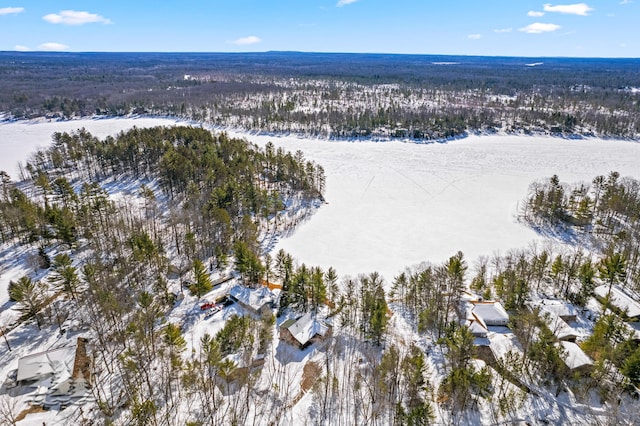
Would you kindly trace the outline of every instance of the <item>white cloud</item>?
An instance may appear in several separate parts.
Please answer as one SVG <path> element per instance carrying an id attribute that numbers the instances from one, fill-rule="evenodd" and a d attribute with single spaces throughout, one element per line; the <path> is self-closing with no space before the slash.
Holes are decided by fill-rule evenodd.
<path id="1" fill-rule="evenodd" d="M 5 15 L 22 13 L 25 9 L 22 7 L 6 7 L 4 8 L 0 8 L 0 15 Z"/>
<path id="2" fill-rule="evenodd" d="M 619 4 L 623 5 L 633 3 L 633 1 L 631 0 L 621 0 Z"/>
<path id="3" fill-rule="evenodd" d="M 29 47 L 21 45 L 16 45 L 15 47 L 14 45 L 14 50 L 17 51 L 24 52 L 31 51 L 31 49 Z"/>
<path id="4" fill-rule="evenodd" d="M 43 16 L 43 19 L 48 22 L 53 24 L 76 25 L 81 25 L 89 23 L 97 23 L 110 24 L 111 21 L 99 15 L 83 11 L 64 10 L 57 14 L 50 14 Z"/>
<path id="5" fill-rule="evenodd" d="M 506 28 L 504 29 L 494 29 L 494 32 L 497 33 L 510 33 L 512 30 L 512 28 Z"/>
<path id="6" fill-rule="evenodd" d="M 245 37 L 237 39 L 231 42 L 230 43 L 238 45 L 248 45 L 260 43 L 262 41 L 259 37 L 255 36 L 247 36 L 249 37 Z"/>
<path id="7" fill-rule="evenodd" d="M 556 24 L 542 23 L 534 23 L 519 29 L 519 31 L 525 32 L 531 34 L 537 34 L 556 31 L 562 27 Z"/>
<path id="8" fill-rule="evenodd" d="M 544 4 L 543 10 L 547 12 L 554 12 L 566 14 L 570 14 L 582 16 L 586 16 L 594 9 L 589 6 L 585 3 L 577 3 L 579 4 L 562 5 L 558 5 L 554 6 L 550 4 Z"/>
<path id="9" fill-rule="evenodd" d="M 38 46 L 38 49 L 44 51 L 61 51 L 66 50 L 70 47 L 64 44 L 52 42 L 47 42 L 49 43 L 44 43 Z"/>
<path id="10" fill-rule="evenodd" d="M 533 17 L 541 17 L 545 15 L 545 13 L 544 12 L 534 11 L 529 11 L 527 14 L 528 16 Z"/>
<path id="11" fill-rule="evenodd" d="M 339 0 L 337 4 L 335 5 L 338 7 L 343 7 L 343 6 L 351 4 L 356 2 L 359 0 Z"/>
<path id="12" fill-rule="evenodd" d="M 482 38 L 482 35 L 480 34 L 471 34 L 467 36 L 468 39 L 477 40 Z"/>

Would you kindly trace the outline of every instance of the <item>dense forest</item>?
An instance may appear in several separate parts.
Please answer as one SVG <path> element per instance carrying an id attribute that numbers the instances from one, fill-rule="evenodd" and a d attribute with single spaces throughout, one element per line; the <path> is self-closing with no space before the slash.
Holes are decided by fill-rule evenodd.
<path id="1" fill-rule="evenodd" d="M 640 134 L 638 76 L 638 60 L 630 59 L 505 58 L 403 55 L 321 54 L 282 52 L 243 54 L 8 53 L 0 53 L 0 110 L 9 114 L 8 118 L 68 118 L 93 115 L 118 116 L 132 114 L 154 114 L 176 116 L 226 127 L 236 127 L 265 132 L 287 132 L 341 138 L 365 137 L 408 138 L 422 140 L 450 138 L 476 132 L 504 132 L 637 138 Z"/>
<path id="2" fill-rule="evenodd" d="M 14 184 L 3 171 L 0 211 L 0 234 L 3 243 L 35 249 L 30 265 L 34 272 L 8 284 L 10 300 L 15 303 L 20 314 L 18 321 L 2 328 L 3 336 L 27 322 L 42 330 L 57 328 L 62 334 L 71 322 L 92 335 L 91 354 L 94 364 L 92 372 L 100 380 L 91 390 L 103 420 L 119 416 L 124 406 L 129 408 L 130 421 L 148 425 L 149 410 L 157 411 L 167 425 L 181 403 L 174 386 L 190 377 L 194 380 L 213 366 L 194 361 L 186 366 L 179 357 L 184 345 L 181 328 L 170 323 L 158 328 L 158 321 L 164 322 L 178 300 L 186 296 L 198 298 L 212 289 L 211 271 L 226 268 L 231 257 L 244 282 L 256 284 L 264 272 L 259 237 L 282 233 L 304 218 L 322 198 L 325 177 L 322 167 L 304 159 L 302 153 L 288 153 L 269 145 L 263 151 L 243 140 L 191 127 L 132 129 L 101 141 L 84 130 L 53 135 L 53 146 L 37 153 L 23 167 L 24 180 Z M 201 349 L 226 355 L 239 349 L 245 339 L 255 334 L 259 342 L 269 341 L 271 320 L 262 325 L 240 318 L 227 324 L 226 328 Z M 205 397 L 198 381 L 183 387 L 195 397 Z M 150 378 L 152 368 L 162 371 L 159 377 Z M 10 417 L 0 418 L 13 424 Z M 208 364 L 213 355 L 207 352 Z"/>

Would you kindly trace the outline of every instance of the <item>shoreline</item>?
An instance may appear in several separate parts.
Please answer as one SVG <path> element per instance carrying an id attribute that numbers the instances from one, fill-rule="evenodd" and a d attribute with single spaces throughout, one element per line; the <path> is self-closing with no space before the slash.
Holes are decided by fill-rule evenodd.
<path id="1" fill-rule="evenodd" d="M 420 145 L 441 144 L 467 139 L 471 137 L 499 136 L 556 138 L 566 140 L 594 140 L 634 142 L 640 142 L 640 136 L 636 138 L 627 138 L 602 135 L 575 133 L 568 134 L 539 131 L 527 131 L 523 130 L 515 132 L 499 131 L 492 132 L 486 131 L 466 131 L 462 134 L 445 138 L 427 139 L 405 138 L 398 138 L 387 136 L 370 136 L 356 137 L 321 135 L 314 135 L 302 132 L 275 132 L 239 127 L 217 125 L 202 121 L 168 115 L 146 114 L 131 114 L 124 116 L 108 116 L 96 115 L 68 118 L 52 118 L 40 117 L 29 119 L 22 119 L 8 118 L 5 113 L 0 113 L 0 125 L 18 123 L 35 124 L 52 123 L 68 123 L 76 121 L 90 120 L 94 121 L 115 120 L 155 119 L 176 121 L 177 125 L 183 123 L 187 125 L 205 127 L 213 131 L 240 133 L 253 136 L 280 138 L 292 137 L 303 140 L 313 140 L 330 142 L 367 143 L 382 143 L 395 142 Z"/>

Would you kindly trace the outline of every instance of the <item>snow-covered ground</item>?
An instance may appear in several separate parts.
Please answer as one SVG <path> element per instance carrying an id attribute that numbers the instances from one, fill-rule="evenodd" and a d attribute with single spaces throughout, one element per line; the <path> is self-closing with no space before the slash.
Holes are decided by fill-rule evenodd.
<path id="1" fill-rule="evenodd" d="M 14 180 L 18 180 L 18 162 L 26 160 L 30 154 L 42 147 L 46 147 L 52 140 L 51 135 L 56 132 L 69 132 L 84 127 L 95 136 L 101 138 L 119 133 L 120 131 L 127 130 L 135 126 L 140 128 L 161 125 L 175 125 L 177 120 L 173 119 L 153 118 L 114 118 L 104 119 L 96 118 L 65 121 L 51 121 L 43 119 L 27 121 L 21 121 L 0 123 L 0 170 L 6 171 Z"/>
<path id="2" fill-rule="evenodd" d="M 548 137 L 503 136 L 475 136 L 445 143 L 363 142 L 331 141 L 284 136 L 280 137 L 229 131 L 229 135 L 244 137 L 262 147 L 269 141 L 290 151 L 302 150 L 306 157 L 324 166 L 327 178 L 326 204 L 308 221 L 299 225 L 292 235 L 279 241 L 274 250 L 285 249 L 301 262 L 324 267 L 334 266 L 340 275 L 378 271 L 389 281 L 405 267 L 425 261 L 440 262 L 461 250 L 470 262 L 479 257 L 526 246 L 543 238 L 515 220 L 518 204 L 526 195 L 528 186 L 532 181 L 558 174 L 563 181 L 590 180 L 598 174 L 606 174 L 614 170 L 625 176 L 640 178 L 640 143 L 597 139 L 573 140 Z M 84 127 L 100 138 L 134 126 L 168 125 L 177 124 L 175 119 L 125 119 L 79 120 L 67 122 L 20 122 L 0 124 L 1 170 L 9 170 L 11 176 L 17 162 L 25 159 L 36 147 L 46 145 L 52 133 Z"/>
<path id="3" fill-rule="evenodd" d="M 299 225 L 291 236 L 280 240 L 274 249 L 284 248 L 300 261 L 325 267 L 333 266 L 343 275 L 378 270 L 389 280 L 406 266 L 424 261 L 442 261 L 461 249 L 471 262 L 478 256 L 525 246 L 543 238 L 515 220 L 518 201 L 524 197 L 531 181 L 556 174 L 565 181 L 590 180 L 597 174 L 606 174 L 614 170 L 640 179 L 640 143 L 607 140 L 570 140 L 540 137 L 492 136 L 474 137 L 445 143 L 419 144 L 396 142 L 343 142 L 258 135 L 230 131 L 230 135 L 244 137 L 262 146 L 269 141 L 290 151 L 302 150 L 306 157 L 324 166 L 327 178 L 326 203 L 309 220 Z M 48 144 L 54 131 L 68 131 L 83 127 L 101 138 L 135 126 L 174 125 L 175 119 L 133 119 L 79 120 L 70 122 L 0 123 L 0 170 L 6 170 L 16 179 L 15 164 L 27 158 L 35 148 Z M 304 365 L 311 360 L 322 366 L 324 349 L 315 346 L 301 352 L 289 350 L 274 334 L 274 342 L 263 380 L 270 380 L 278 370 L 290 385 L 291 397 L 298 393 Z M 34 336 L 24 327 L 11 332 L 9 341 L 16 349 L 11 353 L 0 348 L 0 380 L 16 367 L 20 356 L 69 343 L 77 336 L 59 336 L 55 325 Z M 231 305 L 211 318 L 205 320 L 197 302 L 184 299 L 167 320 L 184 325 L 189 354 L 205 333 L 216 334 L 230 315 L 243 312 L 237 305 Z M 8 307 L 6 285 L 24 274 L 35 255 L 35 248 L 16 252 L 3 245 L 0 251 L 0 311 Z M 522 410 L 526 418 L 539 419 L 541 409 L 547 417 L 561 423 L 576 423 L 570 413 L 563 414 L 564 400 L 557 404 L 536 399 Z M 301 399 L 286 415 L 283 424 L 301 424 L 308 414 L 313 395 L 300 393 Z M 72 424 L 64 411 L 53 410 L 47 413 L 32 415 L 19 424 Z M 399 315 L 393 317 L 391 331 L 400 341 L 414 341 L 426 350 L 427 341 L 416 341 L 405 318 Z M 429 355 L 429 370 L 433 372 L 442 361 L 442 353 Z M 351 367 L 352 357 L 338 358 L 339 372 Z M 213 290 L 206 298 L 213 301 L 233 283 Z M 127 193 L 127 182 L 116 182 L 112 193 Z M 483 407 L 484 419 L 490 417 Z M 10 318 L 0 318 L 4 324 Z"/>
<path id="4" fill-rule="evenodd" d="M 310 220 L 300 225 L 291 237 L 279 241 L 275 250 L 282 248 L 301 261 L 325 267 L 332 266 L 341 274 L 353 275 L 378 271 L 389 281 L 405 267 L 425 261 L 441 262 L 461 250 L 472 263 L 477 257 L 528 246 L 534 240 L 541 241 L 542 237 L 526 226 L 516 221 L 517 206 L 525 196 L 532 181 L 558 174 L 563 181 L 590 181 L 597 175 L 617 171 L 623 176 L 640 177 L 640 143 L 611 140 L 568 140 L 557 137 L 491 136 L 475 136 L 445 143 L 420 144 L 399 142 L 369 143 L 301 139 L 293 137 L 247 136 L 251 140 L 263 146 L 268 140 L 291 151 L 299 150 L 325 168 L 327 179 L 326 202 Z"/>

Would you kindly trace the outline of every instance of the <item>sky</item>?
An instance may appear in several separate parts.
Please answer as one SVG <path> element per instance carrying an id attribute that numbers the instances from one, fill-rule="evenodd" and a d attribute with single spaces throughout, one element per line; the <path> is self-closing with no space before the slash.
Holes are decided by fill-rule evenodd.
<path id="1" fill-rule="evenodd" d="M 56 0 L 0 0 L 0 51 L 29 50 L 112 52 L 234 52 L 288 51 L 435 54 L 540 57 L 546 56 L 591 57 L 640 57 L 640 0 L 590 0 L 585 3 L 518 0 L 288 0 Z"/>

